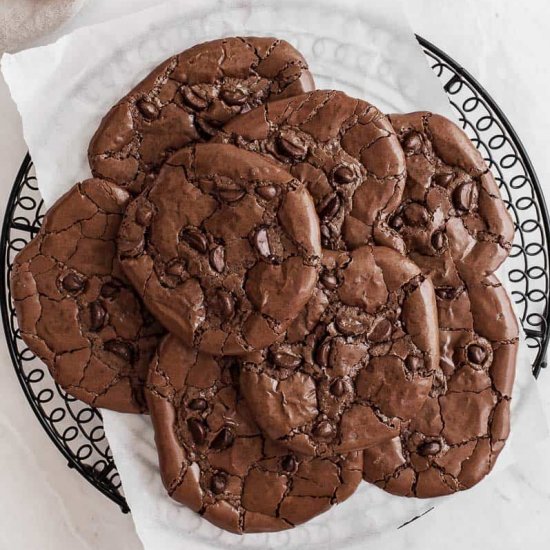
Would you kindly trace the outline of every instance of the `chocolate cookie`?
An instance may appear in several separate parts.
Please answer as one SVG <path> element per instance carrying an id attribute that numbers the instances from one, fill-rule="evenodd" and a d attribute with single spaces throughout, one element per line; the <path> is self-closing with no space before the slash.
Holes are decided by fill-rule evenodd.
<path id="1" fill-rule="evenodd" d="M 293 453 L 264 437 L 252 419 L 237 389 L 238 367 L 231 358 L 219 358 L 193 350 L 174 337 L 169 335 L 161 344 L 157 355 L 151 366 L 146 393 L 154 427 L 162 480 L 170 496 L 189 507 L 217 526 L 236 533 L 278 531 L 290 528 L 324 512 L 353 493 L 361 478 L 362 457 L 360 452 L 321 458 L 306 457 Z"/>
<path id="2" fill-rule="evenodd" d="M 125 278 L 116 257 L 116 236 L 129 196 L 126 191 L 106 181 L 90 179 L 76 185 L 49 210 L 39 233 L 15 258 L 11 279 L 11 287 L 21 335 L 31 351 L 45 362 L 56 382 L 70 394 L 91 405 L 126 412 L 144 412 L 146 408 L 143 392 L 143 385 L 149 364 L 162 330 L 144 308 L 141 301 Z"/>
<path id="3" fill-rule="evenodd" d="M 403 115 L 390 115 L 391 121 L 398 135 L 406 155 L 407 167 L 407 181 L 401 205 L 389 222 L 389 227 L 383 228 L 378 236 L 379 242 L 392 245 L 412 258 L 422 268 L 440 270 L 445 263 L 453 262 L 462 275 L 478 277 L 491 273 L 500 266 L 509 254 L 514 236 L 514 225 L 502 199 L 496 182 L 481 155 L 464 132 L 449 120 L 436 114 L 421 112 Z"/>
<path id="4" fill-rule="evenodd" d="M 88 155 L 93 174 L 124 186 L 132 193 L 138 193 L 170 153 L 190 143 L 209 139 L 223 124 L 236 115 L 271 100 L 300 94 L 314 89 L 313 79 L 301 54 L 285 41 L 272 38 L 251 38 L 227 38 L 199 44 L 165 61 L 114 106 L 104 118 L 90 143 Z"/>
<path id="5" fill-rule="evenodd" d="M 409 420 L 419 411 L 431 391 L 433 376 L 439 362 L 435 297 L 432 284 L 411 261 L 390 248 L 365 246 L 350 253 L 324 251 L 320 286 L 302 313 L 288 330 L 284 341 L 274 344 L 263 354 L 242 359 L 240 387 L 254 418 L 269 437 L 298 452 L 308 455 L 323 456 L 365 448 L 396 436 L 403 421 Z"/>
<path id="6" fill-rule="evenodd" d="M 374 230 L 400 204 L 405 178 L 405 158 L 397 137 L 388 119 L 373 106 L 364 101 L 352 98 L 341 92 L 333 91 L 316 91 L 305 95 L 266 104 L 229 122 L 214 140 L 234 143 L 244 149 L 261 153 L 289 167 L 291 173 L 306 184 L 314 200 L 321 223 L 322 246 L 331 249 L 350 249 L 369 243 Z"/>
<path id="7" fill-rule="evenodd" d="M 439 380 L 435 393 L 427 400 L 419 414 L 408 424 L 404 426 L 398 436 L 364 452 L 364 478 L 393 494 L 423 498 L 444 495 L 472 487 L 490 472 L 509 434 L 510 423 L 509 412 L 518 345 L 518 325 L 508 295 L 495 276 L 491 275 L 480 283 L 467 283 L 460 296 L 452 299 L 438 299 L 441 327 L 439 332 L 443 378 Z"/>
<path id="8" fill-rule="evenodd" d="M 265 347 L 281 335 L 311 297 L 317 280 L 321 252 L 318 220 L 311 197 L 303 185 L 284 170 L 258 155 L 224 144 L 200 144 L 182 150 L 169 158 L 154 184 L 128 207 L 119 235 L 119 251 L 123 268 L 151 311 L 166 328 L 192 346 L 211 353 L 234 355 Z"/>

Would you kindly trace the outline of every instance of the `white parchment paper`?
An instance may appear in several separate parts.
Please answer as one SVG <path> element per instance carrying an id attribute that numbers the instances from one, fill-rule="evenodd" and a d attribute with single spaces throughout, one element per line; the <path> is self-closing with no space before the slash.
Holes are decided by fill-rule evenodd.
<path id="1" fill-rule="evenodd" d="M 304 54 L 320 88 L 336 88 L 370 101 L 386 112 L 432 110 L 452 117 L 447 99 L 408 26 L 398 3 L 381 0 L 312 1 L 300 0 L 203 0 L 199 2 L 174 0 L 125 17 L 74 31 L 54 44 L 3 57 L 2 70 L 22 117 L 25 138 L 34 162 L 40 190 L 48 206 L 76 182 L 90 176 L 86 153 L 90 139 L 106 111 L 161 60 L 198 42 L 230 35 L 274 35 L 288 40 Z M 139 535 L 146 549 L 164 550 L 228 548 L 348 548 L 365 545 L 436 505 L 432 514 L 444 513 L 446 498 L 423 500 L 393 497 L 372 486 L 362 483 L 355 496 L 305 525 L 284 533 L 237 536 L 222 531 L 167 497 L 160 480 L 150 418 L 103 411 L 105 428 Z M 528 453 L 533 441 L 539 441 L 547 436 L 544 416 L 530 370 L 530 357 L 522 343 L 512 409 L 512 435 L 491 477 L 472 490 L 489 501 L 500 479 L 507 475 L 506 467 Z"/>

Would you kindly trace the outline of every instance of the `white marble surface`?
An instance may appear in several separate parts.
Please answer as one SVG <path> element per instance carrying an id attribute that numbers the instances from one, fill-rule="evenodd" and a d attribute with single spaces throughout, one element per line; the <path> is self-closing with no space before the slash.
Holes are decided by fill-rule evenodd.
<path id="1" fill-rule="evenodd" d="M 0 535 L 0 550 L 39 549 L 141 549 L 129 516 L 123 516 L 116 508 L 75 473 L 68 470 L 62 457 L 49 441 L 26 404 L 2 340 L 0 347 L 0 367 L 3 377 L 0 386 Z M 550 162 L 547 152 L 550 132 L 550 106 L 546 98 L 550 80 L 550 71 L 546 58 L 550 40 L 545 25 L 550 15 L 550 6 L 547 0 L 520 2 L 509 0 L 464 0 L 457 2 L 434 0 L 407 0 L 406 5 L 413 29 L 446 50 L 474 74 L 488 89 L 510 118 L 528 149 L 550 198 Z M 436 510 L 424 518 L 382 540 L 370 541 L 368 548 L 433 548 L 445 540 L 445 547 L 452 549 L 465 547 L 510 550 L 522 547 L 547 548 L 550 543 L 550 473 L 546 473 L 550 443 L 542 447 L 535 447 L 525 462 L 515 465 L 510 482 L 499 488 L 490 504 L 476 498 L 475 489 L 449 504 L 440 513 Z M 25 150 L 18 113 L 9 96 L 4 81 L 0 81 L 0 173 L 2 177 L 0 196 L 2 212 L 14 177 Z M 152 4 L 157 0 L 90 0 L 80 14 L 56 35 L 81 25 Z M 539 383 L 547 414 L 550 420 L 550 372 L 543 372 Z"/>

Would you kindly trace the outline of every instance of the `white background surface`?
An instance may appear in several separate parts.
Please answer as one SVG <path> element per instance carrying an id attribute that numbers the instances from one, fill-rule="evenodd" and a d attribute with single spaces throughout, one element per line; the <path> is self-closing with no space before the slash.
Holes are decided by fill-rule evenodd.
<path id="1" fill-rule="evenodd" d="M 22 394 L 2 341 L 0 348 L 0 489 L 0 550 L 140 549 L 131 520 L 66 466 L 62 457 L 49 441 L 36 421 Z M 550 3 L 546 0 L 523 2 L 516 0 L 407 0 L 406 7 L 413 29 L 445 50 L 478 78 L 506 112 L 527 147 L 550 201 L 550 171 L 550 158 L 547 151 L 550 144 L 550 104 L 547 99 L 550 75 L 547 59 L 550 43 L 547 26 L 550 15 Z M 369 548 L 433 548 L 444 541 L 446 548 L 468 547 L 510 550 L 521 547 L 544 548 L 550 544 L 550 474 L 544 474 L 544 450 L 550 455 L 549 449 L 534 449 L 529 463 L 517 468 L 516 482 L 502 488 L 490 509 L 477 503 L 474 492 L 469 500 L 461 499 L 460 506 L 447 505 L 441 512 L 435 511 L 385 540 L 364 545 Z M 19 117 L 2 80 L 0 86 L 0 203 L 3 209 L 13 180 L 26 149 L 22 137 Z M 63 31 L 91 22 L 99 21 L 113 14 L 151 4 L 155 0 L 89 0 L 87 6 Z M 539 383 L 550 419 L 550 372 L 543 372 Z"/>

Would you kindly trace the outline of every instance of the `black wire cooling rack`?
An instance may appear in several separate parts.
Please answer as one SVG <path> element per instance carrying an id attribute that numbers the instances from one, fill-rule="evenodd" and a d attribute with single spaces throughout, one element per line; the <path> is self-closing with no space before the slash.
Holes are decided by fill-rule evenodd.
<path id="1" fill-rule="evenodd" d="M 426 54 L 432 68 L 440 79 L 462 125 L 489 164 L 499 184 L 502 195 L 513 217 L 516 228 L 516 236 L 510 258 L 506 265 L 509 284 L 527 339 L 533 373 L 536 378 L 546 365 L 546 354 L 549 338 L 549 305 L 550 293 L 548 269 L 550 233 L 549 217 L 540 184 L 526 151 L 507 118 L 482 86 L 464 69 L 442 51 L 421 37 L 417 37 Z M 120 479 L 103 430 L 101 412 L 66 394 L 50 377 L 46 366 L 34 357 L 21 338 L 8 284 L 13 258 L 39 230 L 44 214 L 44 205 L 39 193 L 31 159 L 27 154 L 16 177 L 6 210 L 0 241 L 1 269 L 0 305 L 7 343 L 13 364 L 23 390 L 39 422 L 67 461 L 69 467 L 76 470 L 95 487 L 117 504 L 125 514 L 129 509 L 122 491 Z"/>

